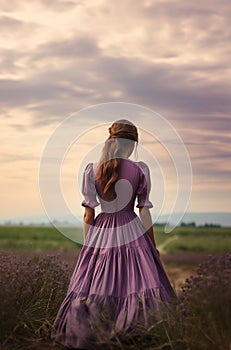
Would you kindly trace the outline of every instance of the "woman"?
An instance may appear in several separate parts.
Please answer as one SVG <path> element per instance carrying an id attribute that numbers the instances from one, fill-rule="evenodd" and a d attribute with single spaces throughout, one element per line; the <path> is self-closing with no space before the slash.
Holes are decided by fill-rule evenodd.
<path id="1" fill-rule="evenodd" d="M 71 279 L 66 297 L 61 306 L 54 323 L 52 338 L 71 348 L 96 349 L 97 342 L 104 341 L 111 339 L 118 333 L 131 331 L 136 325 L 141 324 L 147 327 L 153 322 L 161 318 L 161 311 L 164 304 L 169 306 L 176 296 L 162 265 L 155 242 L 153 228 L 149 208 L 154 207 L 149 199 L 150 185 L 150 176 L 148 166 L 142 162 L 134 162 L 128 159 L 138 141 L 138 134 L 136 126 L 127 120 L 117 120 L 109 129 L 109 136 L 105 143 L 99 163 L 89 163 L 86 167 L 83 177 L 82 191 L 84 198 L 82 204 L 85 208 L 84 217 L 84 231 L 85 241 L 79 256 L 77 264 Z M 101 213 L 95 217 L 95 207 L 101 204 Z M 136 198 L 139 211 L 139 218 L 134 211 L 134 206 Z"/>

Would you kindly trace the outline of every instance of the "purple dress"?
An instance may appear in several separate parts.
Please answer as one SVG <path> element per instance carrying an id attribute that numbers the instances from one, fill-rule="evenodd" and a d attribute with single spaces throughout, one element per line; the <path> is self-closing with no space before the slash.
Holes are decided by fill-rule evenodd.
<path id="1" fill-rule="evenodd" d="M 58 312 L 52 332 L 51 338 L 59 341 L 66 346 L 70 348 L 97 349 L 96 343 L 101 340 L 112 339 L 117 333 L 130 331 L 139 323 L 148 327 L 153 321 L 161 318 L 161 306 L 170 305 L 176 296 L 164 269 L 159 256 L 153 244 L 140 219 L 134 211 L 135 200 L 139 201 L 136 207 L 153 206 L 149 199 L 150 183 L 150 176 L 148 166 L 142 162 L 134 162 L 128 159 L 121 159 L 119 167 L 119 176 L 115 189 L 118 197 L 110 202 L 103 199 L 101 184 L 95 181 L 96 164 L 89 163 L 86 168 L 83 177 L 82 191 L 84 198 L 82 205 L 94 208 L 100 204 L 102 210 L 96 217 L 93 224 L 89 229 L 70 282 L 67 294 Z"/>

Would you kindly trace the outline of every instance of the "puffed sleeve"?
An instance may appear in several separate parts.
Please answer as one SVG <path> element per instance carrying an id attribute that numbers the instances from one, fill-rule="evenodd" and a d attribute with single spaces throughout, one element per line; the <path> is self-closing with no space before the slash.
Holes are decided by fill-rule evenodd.
<path id="1" fill-rule="evenodd" d="M 153 206 L 152 202 L 149 200 L 149 196 L 151 185 L 150 174 L 148 166 L 143 162 L 138 162 L 138 165 L 140 169 L 140 177 L 139 184 L 138 186 L 136 195 L 137 195 L 138 204 L 135 206 L 138 208 L 143 207 L 147 207 L 152 208 Z"/>
<path id="2" fill-rule="evenodd" d="M 89 163 L 86 167 L 83 175 L 82 188 L 82 193 L 84 197 L 84 199 L 81 204 L 82 206 L 87 207 L 87 206 L 93 208 L 94 208 L 100 204 L 97 200 L 96 198 L 96 194 L 95 181 L 93 169 L 93 163 Z"/>

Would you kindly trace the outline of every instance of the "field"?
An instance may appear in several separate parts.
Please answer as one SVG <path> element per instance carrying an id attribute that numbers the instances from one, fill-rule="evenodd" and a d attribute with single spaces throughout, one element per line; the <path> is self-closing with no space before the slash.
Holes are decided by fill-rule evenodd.
<path id="1" fill-rule="evenodd" d="M 230 303 L 231 285 L 231 228 L 209 227 L 179 227 L 169 234 L 165 234 L 162 227 L 155 227 L 155 239 L 161 255 L 161 259 L 171 282 L 181 301 L 181 308 L 176 310 L 174 316 L 167 315 L 163 322 L 154 326 L 152 330 L 139 330 L 139 337 L 124 335 L 114 343 L 99 341 L 103 350 L 172 349 L 176 350 L 229 349 L 231 345 L 229 321 L 231 317 Z M 1 304 L 1 330 L 0 343 L 2 350 L 15 349 L 63 349 L 63 347 L 51 343 L 49 337 L 51 326 L 60 304 L 64 297 L 68 282 L 77 260 L 82 245 L 73 242 L 64 236 L 53 227 L 47 226 L 0 226 L 1 274 L 1 290 L 0 294 Z M 73 228 L 73 235 L 82 239 L 82 228 Z M 182 312 L 186 308 L 186 316 L 182 317 Z"/>
<path id="2" fill-rule="evenodd" d="M 166 234 L 163 227 L 155 227 L 155 239 L 159 250 L 164 253 L 193 252 L 226 253 L 231 252 L 231 228 L 211 227 L 176 227 L 173 232 Z M 70 250 L 75 251 L 81 249 L 81 244 L 78 244 L 70 240 L 62 234 L 55 228 L 51 226 L 0 226 L 0 245 L 1 249 L 5 249 L 21 251 L 49 251 L 53 250 L 64 251 Z M 83 242 L 82 228 L 71 228 L 71 229 L 78 242 Z"/>

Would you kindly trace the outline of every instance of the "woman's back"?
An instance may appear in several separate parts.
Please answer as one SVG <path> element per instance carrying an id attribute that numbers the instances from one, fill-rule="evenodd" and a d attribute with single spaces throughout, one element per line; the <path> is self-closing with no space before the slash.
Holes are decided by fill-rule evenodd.
<path id="1" fill-rule="evenodd" d="M 137 208 L 145 206 L 151 208 L 152 204 L 149 199 L 150 185 L 150 175 L 148 167 L 144 162 L 135 162 L 129 159 L 125 158 L 120 160 L 118 172 L 118 178 L 115 184 L 116 197 L 111 200 L 107 199 L 103 192 L 102 183 L 99 181 L 95 181 L 98 163 L 89 163 L 86 168 L 84 174 L 83 186 L 82 190 L 83 194 L 88 196 L 87 202 L 86 199 L 82 202 L 83 206 L 90 206 L 94 207 L 100 204 L 102 212 L 111 213 L 116 213 L 122 211 L 133 211 L 136 198 L 138 202 Z"/>

